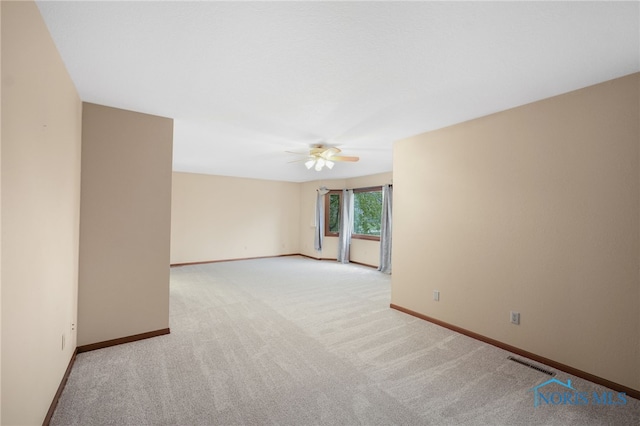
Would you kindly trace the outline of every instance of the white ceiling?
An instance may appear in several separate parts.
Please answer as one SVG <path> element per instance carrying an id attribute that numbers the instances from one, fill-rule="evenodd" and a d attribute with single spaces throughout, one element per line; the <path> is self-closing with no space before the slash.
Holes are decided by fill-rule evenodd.
<path id="1" fill-rule="evenodd" d="M 38 5 L 83 101 L 175 118 L 173 170 L 299 182 L 319 179 L 344 178 L 391 171 L 393 141 L 640 71 L 640 4 L 636 2 L 287 2 L 91 2 L 68 2 L 38 1 Z M 322 140 L 339 146 L 345 155 L 360 155 L 359 163 L 339 163 L 330 171 L 307 170 L 288 150 L 300 151 Z"/>

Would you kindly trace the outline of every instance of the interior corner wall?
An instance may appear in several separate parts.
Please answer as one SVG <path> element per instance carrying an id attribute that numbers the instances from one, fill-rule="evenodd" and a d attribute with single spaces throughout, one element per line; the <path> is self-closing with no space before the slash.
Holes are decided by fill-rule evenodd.
<path id="1" fill-rule="evenodd" d="M 299 254 L 300 184 L 296 183 L 187 173 L 173 172 L 171 234 L 171 264 L 201 262 L 294 254 Z"/>
<path id="2" fill-rule="evenodd" d="M 169 272 L 171 183 L 173 124 L 172 119 L 87 103 L 83 103 L 82 120 L 82 166 L 78 311 L 78 342 L 80 346 L 169 328 Z"/>
<path id="3" fill-rule="evenodd" d="M 640 391 L 640 291 L 639 268 L 640 224 L 639 116 L 639 74 L 635 74 L 397 142 L 394 147 L 394 229 L 392 303 Z M 509 311 L 521 312 L 520 326 L 509 322 Z M 440 290 L 440 302 L 432 301 L 432 290 Z"/>
<path id="4" fill-rule="evenodd" d="M 81 133 L 81 102 L 35 3 L 2 1 L 0 5 L 2 62 L 1 151 L 1 265 L 2 298 L 1 315 L 1 424 L 6 425 L 42 424 L 76 347 L 76 333 L 71 326 L 76 320 L 80 189 Z"/>
<path id="5" fill-rule="evenodd" d="M 330 180 L 318 180 L 301 183 L 300 222 L 300 254 L 318 259 L 337 259 L 337 254 L 338 238 L 332 237 L 323 237 L 323 249 L 319 252 L 315 250 L 314 245 L 315 219 L 316 215 L 315 210 L 317 189 L 324 186 L 329 189 L 341 189 L 346 188 L 346 180 L 342 179 L 334 179 Z"/>

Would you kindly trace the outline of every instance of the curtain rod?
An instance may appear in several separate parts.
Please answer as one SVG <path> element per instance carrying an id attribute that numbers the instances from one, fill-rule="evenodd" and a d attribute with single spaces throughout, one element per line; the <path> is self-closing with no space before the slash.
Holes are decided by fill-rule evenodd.
<path id="1" fill-rule="evenodd" d="M 382 187 L 388 185 L 386 184 L 384 185 L 379 185 L 367 187 L 353 188 L 335 189 L 331 189 L 324 187 L 329 191 L 341 191 L 345 189 L 348 190 L 356 190 L 364 192 L 368 190 L 372 190 L 380 188 L 381 189 Z M 388 184 L 389 187 L 393 187 L 393 184 Z M 315 190 L 317 191 L 321 188 L 317 189 Z"/>

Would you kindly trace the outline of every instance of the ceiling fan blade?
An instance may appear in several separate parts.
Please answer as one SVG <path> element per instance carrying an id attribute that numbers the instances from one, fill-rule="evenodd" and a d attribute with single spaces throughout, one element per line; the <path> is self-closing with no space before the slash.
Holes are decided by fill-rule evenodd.
<path id="1" fill-rule="evenodd" d="M 319 145 L 314 145 L 310 147 L 309 154 L 312 155 L 316 155 L 326 157 L 337 154 L 338 153 L 342 151 L 339 148 L 331 146 L 324 145 L 318 144 Z"/>
<path id="2" fill-rule="evenodd" d="M 336 155 L 342 152 L 342 150 L 334 146 L 329 146 L 321 144 L 316 144 L 311 146 L 309 150 L 305 153 L 290 151 L 285 152 L 298 155 L 304 155 L 304 158 L 300 158 L 289 162 L 290 163 L 301 162 L 305 162 L 305 166 L 309 168 L 315 165 L 317 171 L 326 165 L 329 169 L 333 168 L 334 162 L 355 162 L 359 161 L 359 157 L 355 156 L 346 156 Z"/>
<path id="3" fill-rule="evenodd" d="M 340 153 L 341 151 L 339 148 L 335 147 L 328 147 L 325 149 L 325 153 L 332 155 L 334 155 Z"/>
<path id="4" fill-rule="evenodd" d="M 334 158 L 335 155 L 341 152 L 341 150 L 337 148 L 333 147 L 327 149 L 318 155 L 326 160 L 330 160 L 330 159 Z"/>
<path id="5" fill-rule="evenodd" d="M 355 162 L 359 161 L 359 157 L 355 156 L 333 156 L 329 159 L 332 161 L 340 161 L 351 162 Z"/>

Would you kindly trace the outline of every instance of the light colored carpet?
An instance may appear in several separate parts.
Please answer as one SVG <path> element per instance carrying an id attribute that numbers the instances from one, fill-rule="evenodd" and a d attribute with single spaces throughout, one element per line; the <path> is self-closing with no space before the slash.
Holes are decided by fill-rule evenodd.
<path id="1" fill-rule="evenodd" d="M 553 405 L 535 406 L 531 388 L 548 380 L 549 376 L 506 359 L 510 353 L 389 308 L 391 278 L 370 268 L 295 257 L 284 257 L 181 267 L 171 269 L 171 334 L 142 341 L 79 354 L 52 420 L 51 425 L 243 425 L 523 425 L 527 424 L 574 425 L 604 424 L 617 425 L 637 425 L 640 418 L 640 402 L 629 397 L 625 406 Z M 564 382 L 570 378 L 574 387 L 581 392 L 603 392 L 607 389 L 558 371 L 556 378 Z"/>

